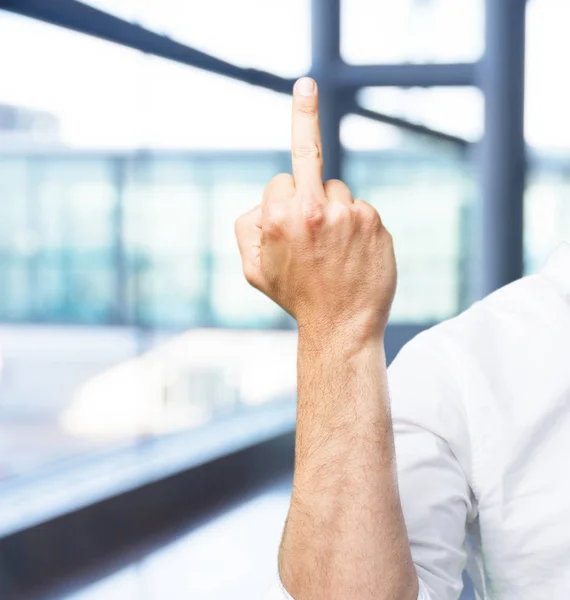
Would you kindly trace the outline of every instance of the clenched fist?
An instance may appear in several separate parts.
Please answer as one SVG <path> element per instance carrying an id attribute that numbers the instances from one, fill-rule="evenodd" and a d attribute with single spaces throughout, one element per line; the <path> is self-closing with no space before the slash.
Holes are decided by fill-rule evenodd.
<path id="1" fill-rule="evenodd" d="M 354 200 L 348 187 L 339 180 L 322 181 L 323 158 L 319 123 L 317 86 L 312 79 L 303 78 L 296 83 L 293 96 L 292 151 L 293 176 L 286 174 L 277 175 L 267 186 L 261 204 L 236 221 L 236 234 L 242 259 L 244 273 L 249 283 L 260 290 L 291 314 L 297 321 L 299 329 L 322 343 L 330 335 L 340 333 L 350 336 L 352 343 L 382 338 L 396 288 L 396 267 L 391 236 L 384 227 L 377 211 L 363 200 Z"/>

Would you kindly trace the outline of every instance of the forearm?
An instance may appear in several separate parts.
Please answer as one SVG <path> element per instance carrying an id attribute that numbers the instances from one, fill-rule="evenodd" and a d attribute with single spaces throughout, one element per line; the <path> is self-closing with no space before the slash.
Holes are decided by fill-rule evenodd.
<path id="1" fill-rule="evenodd" d="M 293 89 L 292 148 L 293 175 L 279 174 L 267 185 L 260 205 L 237 220 L 236 231 L 245 276 L 250 283 L 271 298 L 295 318 L 299 326 L 298 422 L 295 477 L 292 503 L 280 553 L 280 572 L 285 586 L 300 600 L 412 600 L 416 595 L 417 583 L 398 497 L 382 338 L 396 289 L 397 271 L 392 239 L 375 208 L 361 199 L 354 199 L 348 187 L 338 180 L 323 181 L 322 142 L 319 128 L 318 91 L 315 80 L 302 77 Z"/>
<path id="2" fill-rule="evenodd" d="M 417 597 L 417 580 L 411 557 L 397 489 L 393 438 L 389 409 L 383 341 L 354 345 L 354 339 L 347 345 L 341 335 L 327 340 L 327 344 L 316 344 L 315 339 L 300 333 L 298 367 L 298 415 L 295 474 L 292 500 L 279 557 L 280 574 L 285 585 L 297 600 L 345 599 L 358 600 L 411 600 Z"/>

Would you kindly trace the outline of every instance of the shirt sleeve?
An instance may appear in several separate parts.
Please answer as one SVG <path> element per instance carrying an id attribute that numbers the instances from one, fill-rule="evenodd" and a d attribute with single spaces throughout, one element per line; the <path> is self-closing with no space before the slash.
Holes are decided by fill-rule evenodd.
<path id="1" fill-rule="evenodd" d="M 471 447 L 468 422 L 461 396 L 461 388 L 470 382 L 456 382 L 448 347 L 439 343 L 438 332 L 432 331 L 420 335 L 403 348 L 389 369 L 389 384 L 400 496 L 412 554 L 420 585 L 419 600 L 458 600 L 463 587 L 462 575 L 467 559 L 465 542 L 467 521 L 476 517 L 476 508 L 469 483 L 471 476 Z"/>
<path id="2" fill-rule="evenodd" d="M 425 340 L 436 337 L 430 332 L 420 335 L 404 347 L 389 369 L 390 398 L 395 442 L 400 497 L 419 585 L 418 600 L 458 600 L 463 587 L 462 575 L 467 559 L 465 543 L 467 521 L 477 514 L 470 490 L 471 464 L 470 439 L 466 416 L 460 397 L 460 387 L 450 372 L 449 362 L 442 348 Z M 293 600 L 277 577 L 275 585 L 267 600 Z"/>

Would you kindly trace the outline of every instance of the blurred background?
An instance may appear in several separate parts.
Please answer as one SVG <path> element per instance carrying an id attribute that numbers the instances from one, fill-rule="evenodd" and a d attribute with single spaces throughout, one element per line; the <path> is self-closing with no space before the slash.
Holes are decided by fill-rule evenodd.
<path id="1" fill-rule="evenodd" d="M 570 125 L 567 118 L 570 90 L 565 79 L 570 4 L 565 0 L 200 0 L 0 0 L 0 597 L 75 600 L 260 599 L 276 572 L 276 552 L 289 494 L 295 402 L 295 330 L 293 320 L 244 281 L 233 232 L 235 218 L 259 202 L 265 184 L 278 172 L 289 171 L 290 90 L 296 77 L 311 73 L 320 85 L 326 177 L 344 177 L 356 196 L 374 203 L 394 237 L 400 274 L 387 345 L 390 359 L 418 331 L 453 316 L 490 291 L 539 268 L 562 239 L 570 239 Z M 473 597 L 467 581 L 464 599 Z"/>

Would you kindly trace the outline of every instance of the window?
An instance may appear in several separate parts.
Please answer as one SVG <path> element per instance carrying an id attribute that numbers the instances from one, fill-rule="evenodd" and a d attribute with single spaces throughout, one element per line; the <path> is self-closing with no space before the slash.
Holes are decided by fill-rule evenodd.
<path id="1" fill-rule="evenodd" d="M 0 337 L 4 367 L 0 376 L 0 437 L 5 445 L 0 488 L 62 468 L 71 458 L 130 449 L 170 434 L 199 431 L 241 417 L 249 428 L 267 431 L 264 409 L 273 407 L 292 419 L 295 378 L 295 332 L 292 318 L 244 281 L 233 232 L 234 219 L 260 201 L 265 184 L 278 172 L 289 171 L 290 103 L 289 97 L 36 21 L 0 11 L 0 55 L 15 58 L 0 62 L 0 180 L 3 197 L 0 206 Z M 377 206 L 397 242 L 401 284 L 393 313 L 393 324 L 424 325 L 453 315 L 464 306 L 466 241 L 474 188 L 469 155 L 456 144 L 348 115 L 342 125 L 346 177 L 354 192 Z M 309 3 L 304 0 L 271 3 L 258 1 L 197 3 L 100 1 L 91 4 L 232 63 L 292 77 L 309 70 Z M 358 97 L 362 105 L 475 141 L 480 134 L 480 98 L 470 90 L 367 90 Z M 353 33 L 375 18 L 378 8 L 372 3 L 344 1 L 343 51 L 347 60 L 451 60 L 442 49 L 422 54 L 432 42 L 431 36 L 415 48 L 389 45 L 395 56 L 368 53 Z M 387 27 L 418 27 L 415 18 L 439 24 L 456 17 L 452 4 L 442 1 L 407 4 L 406 18 L 393 3 L 381 3 Z M 478 20 L 464 28 L 473 34 L 454 59 L 477 56 Z M 42 52 L 28 52 L 31 44 L 42 46 Z"/>
<path id="2" fill-rule="evenodd" d="M 483 25 L 484 12 L 482 0 L 400 0 L 396 2 L 389 0 L 342 0 L 342 56 L 348 62 L 354 64 L 387 63 L 456 63 L 476 61 L 482 54 L 484 44 Z"/>

